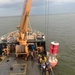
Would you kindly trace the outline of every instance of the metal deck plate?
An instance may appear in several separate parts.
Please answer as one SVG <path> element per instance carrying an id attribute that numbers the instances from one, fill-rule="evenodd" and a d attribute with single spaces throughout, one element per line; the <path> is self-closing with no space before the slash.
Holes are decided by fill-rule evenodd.
<path id="1" fill-rule="evenodd" d="M 13 64 L 12 68 L 13 66 L 13 69 L 10 74 L 11 75 L 25 75 L 26 73 L 27 64 Z M 23 69 L 22 70 L 22 68 L 23 68 Z M 17 70 L 16 71 L 16 69 L 17 69 Z"/>

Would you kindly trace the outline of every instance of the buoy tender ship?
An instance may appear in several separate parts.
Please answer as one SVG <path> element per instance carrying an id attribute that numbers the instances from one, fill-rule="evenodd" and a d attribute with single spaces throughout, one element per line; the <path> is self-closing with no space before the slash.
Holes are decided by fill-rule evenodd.
<path id="1" fill-rule="evenodd" d="M 27 61 L 28 58 L 30 55 L 32 48 L 34 48 L 36 53 L 38 53 L 38 49 L 39 50 L 42 52 L 43 50 L 43 54 L 49 57 L 49 61 L 53 68 L 54 67 L 57 65 L 58 61 L 58 59 L 56 57 L 58 50 L 59 43 L 55 42 L 51 42 L 50 47 L 50 49 L 47 53 L 46 49 L 46 45 L 45 34 L 39 31 L 34 30 L 28 27 L 29 17 L 30 10 L 31 6 L 32 0 L 25 0 L 24 5 L 23 13 L 22 15 L 21 22 L 19 26 L 17 26 L 17 30 L 6 34 L 0 37 L 0 56 L 1 54 L 0 59 L 1 63 L 0 64 L 0 71 L 1 69 L 0 74 L 2 75 L 41 75 L 41 74 L 37 66 L 37 61 L 34 61 L 28 60 Z M 38 58 L 37 54 L 36 56 L 36 60 Z M 10 71 L 9 69 L 10 66 Z M 24 60 L 22 59 L 26 59 Z M 27 60 L 26 62 L 25 60 L 26 60 Z M 36 73 L 37 71 L 37 74 Z"/>

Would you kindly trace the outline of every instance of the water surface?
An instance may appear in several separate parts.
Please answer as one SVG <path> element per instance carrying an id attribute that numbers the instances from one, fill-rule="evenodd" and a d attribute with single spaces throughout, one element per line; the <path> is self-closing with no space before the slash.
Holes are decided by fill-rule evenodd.
<path id="1" fill-rule="evenodd" d="M 44 33 L 45 33 L 46 37 L 47 46 L 47 50 L 49 50 L 49 46 L 51 41 L 56 41 L 60 43 L 59 48 L 58 54 L 57 56 L 59 60 L 59 62 L 55 69 L 54 68 L 55 75 L 75 75 L 75 14 L 61 14 L 59 15 L 50 15 L 46 16 L 42 15 L 38 16 L 30 16 L 30 21 L 29 19 L 30 23 L 30 26 L 31 24 L 32 28 L 40 31 Z M 16 30 L 16 26 L 20 24 L 21 17 L 17 16 L 18 17 L 1 17 L 0 20 L 0 36 L 1 36 L 11 31 Z"/>

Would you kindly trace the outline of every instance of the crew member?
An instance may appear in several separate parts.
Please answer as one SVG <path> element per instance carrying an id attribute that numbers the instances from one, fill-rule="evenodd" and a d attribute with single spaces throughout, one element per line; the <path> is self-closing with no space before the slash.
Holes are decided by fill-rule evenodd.
<path id="1" fill-rule="evenodd" d="M 35 47 L 33 44 L 31 47 L 31 56 L 34 60 L 35 55 L 34 57 L 35 53 L 34 55 L 35 51 L 34 53 Z"/>
<path id="2" fill-rule="evenodd" d="M 45 57 L 47 56 L 42 55 L 41 59 L 40 57 L 40 62 L 41 64 L 46 63 L 47 58 Z"/>
<path id="3" fill-rule="evenodd" d="M 49 58 L 47 58 L 46 63 L 46 67 L 49 73 L 49 75 L 52 69 L 52 67 L 49 61 Z"/>

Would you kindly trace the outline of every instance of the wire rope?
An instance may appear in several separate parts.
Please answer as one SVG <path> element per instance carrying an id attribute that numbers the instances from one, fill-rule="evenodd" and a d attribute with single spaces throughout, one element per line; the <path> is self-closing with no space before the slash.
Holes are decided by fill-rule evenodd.
<path id="1" fill-rule="evenodd" d="M 49 47 L 48 46 L 48 42 L 49 38 L 48 35 L 48 31 L 49 19 L 49 0 L 45 0 L 45 32 L 46 36 L 45 34 L 46 38 L 46 47 Z M 47 49 L 48 49 L 49 48 L 47 48 Z"/>

